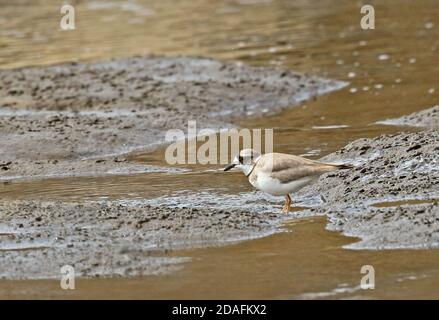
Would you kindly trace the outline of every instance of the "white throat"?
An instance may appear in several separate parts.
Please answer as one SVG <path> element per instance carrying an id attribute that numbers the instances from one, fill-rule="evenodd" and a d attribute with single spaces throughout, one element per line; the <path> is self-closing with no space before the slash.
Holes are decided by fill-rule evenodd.
<path id="1" fill-rule="evenodd" d="M 250 174 L 253 169 L 254 165 L 254 164 L 249 165 L 247 164 L 240 164 L 236 166 L 239 169 L 247 176 Z"/>

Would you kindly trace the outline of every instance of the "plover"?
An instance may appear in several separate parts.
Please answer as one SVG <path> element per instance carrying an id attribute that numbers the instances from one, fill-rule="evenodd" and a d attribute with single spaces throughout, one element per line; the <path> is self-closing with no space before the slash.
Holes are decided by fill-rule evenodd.
<path id="1" fill-rule="evenodd" d="M 243 171 L 252 186 L 264 192 L 277 196 L 285 195 L 285 203 L 281 212 L 288 213 L 291 209 L 291 199 L 290 194 L 297 191 L 316 180 L 321 174 L 337 170 L 352 168 L 354 166 L 347 164 L 333 164 L 320 162 L 293 155 L 280 153 L 269 153 L 261 155 L 253 149 L 242 149 L 234 159 L 232 163 L 223 170 L 227 171 L 235 167 Z"/>

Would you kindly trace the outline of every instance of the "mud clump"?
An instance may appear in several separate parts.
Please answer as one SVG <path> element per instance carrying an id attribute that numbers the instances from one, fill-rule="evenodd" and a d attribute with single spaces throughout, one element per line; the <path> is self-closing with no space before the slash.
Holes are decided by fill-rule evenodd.
<path id="1" fill-rule="evenodd" d="M 401 133 L 393 135 L 385 135 L 371 139 L 358 139 L 335 153 L 322 159 L 326 161 L 355 163 L 355 169 L 336 172 L 322 176 L 317 183 L 304 189 L 301 193 L 311 193 L 325 200 L 314 209 L 314 213 L 325 214 L 329 217 L 329 228 L 342 231 L 346 234 L 361 237 L 362 241 L 352 246 L 356 248 L 370 248 L 375 249 L 384 248 L 439 247 L 439 169 L 439 130 L 430 130 L 413 133 Z M 416 199 L 434 200 L 430 204 L 398 205 L 377 209 L 373 204 Z"/>

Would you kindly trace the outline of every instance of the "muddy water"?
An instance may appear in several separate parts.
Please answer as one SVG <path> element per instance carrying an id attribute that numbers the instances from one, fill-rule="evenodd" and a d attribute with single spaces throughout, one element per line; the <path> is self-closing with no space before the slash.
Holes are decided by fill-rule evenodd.
<path id="1" fill-rule="evenodd" d="M 317 158 L 331 152 L 360 137 L 371 137 L 402 129 L 373 123 L 424 109 L 437 103 L 439 90 L 438 70 L 439 28 L 439 7 L 436 0 L 400 1 L 385 0 L 375 4 L 377 20 L 375 30 L 366 31 L 359 28 L 360 10 L 357 2 L 348 0 L 304 1 L 273 0 L 263 1 L 214 1 L 188 0 L 178 1 L 155 1 L 76 1 L 77 30 L 69 32 L 57 30 L 60 17 L 57 1 L 26 1 L 0 5 L 0 68 L 50 64 L 74 60 L 82 61 L 149 53 L 169 54 L 195 54 L 259 65 L 274 65 L 351 82 L 347 88 L 263 119 L 249 118 L 236 120 L 240 126 L 254 128 L 274 128 L 275 150 Z M 126 280 L 89 280 L 81 282 L 85 289 L 71 293 L 76 297 L 102 297 L 105 291 L 105 297 L 170 297 L 172 292 L 177 297 L 239 297 L 296 298 L 308 293 L 316 293 L 304 297 L 343 297 L 336 292 L 348 292 L 348 296 L 375 297 L 438 297 L 437 289 L 438 275 L 434 271 L 439 264 L 437 251 L 350 251 L 340 247 L 353 240 L 323 230 L 324 222 L 311 220 L 291 226 L 291 232 L 220 248 L 187 251 L 180 253 L 194 258 L 180 273 L 171 276 Z M 150 174 L 97 178 L 53 179 L 0 185 L 1 198 L 91 200 L 110 199 L 127 201 L 173 196 L 185 203 L 188 195 L 204 192 L 213 194 L 247 192 L 251 189 L 240 174 L 222 175 L 214 171 L 215 166 L 192 166 L 190 172 L 182 174 Z M 372 264 L 377 268 L 377 290 L 369 292 L 358 291 L 359 265 Z M 29 288 L 30 283 L 13 284 L 21 287 L 24 295 L 44 297 L 51 295 L 62 297 L 56 285 L 44 281 L 38 284 L 53 291 L 42 293 Z M 151 154 L 143 155 L 135 160 L 166 166 L 162 149 Z M 102 290 L 113 286 L 117 282 L 118 291 Z M 225 266 L 216 273 L 207 272 L 220 266 Z"/>
<path id="2" fill-rule="evenodd" d="M 222 247 L 180 251 L 172 255 L 190 256 L 192 261 L 179 271 L 168 275 L 127 279 L 103 279 L 77 280 L 75 290 L 67 291 L 60 289 L 58 280 L 13 281 L 0 281 L 0 298 L 24 298 L 28 297 L 62 299 L 62 298 L 83 299 L 119 298 L 126 299 L 158 298 L 239 299 L 249 298 L 254 299 L 274 298 L 283 299 L 312 299 L 323 298 L 327 299 L 354 298 L 362 299 L 381 298 L 437 298 L 437 287 L 439 283 L 439 273 L 437 266 L 439 251 L 426 252 L 421 250 L 369 251 L 346 250 L 341 247 L 356 240 L 324 229 L 326 221 L 323 217 L 293 221 L 287 225 L 287 232 L 273 235 L 265 238 Z M 361 289 L 360 282 L 362 277 L 361 266 L 370 264 L 375 267 L 375 289 Z"/>

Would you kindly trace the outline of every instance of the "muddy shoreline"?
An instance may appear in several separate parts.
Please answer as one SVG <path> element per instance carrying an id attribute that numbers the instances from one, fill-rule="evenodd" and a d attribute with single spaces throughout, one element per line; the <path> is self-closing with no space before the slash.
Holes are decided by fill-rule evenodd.
<path id="1" fill-rule="evenodd" d="M 195 205 L 182 208 L 163 205 L 122 204 L 115 201 L 93 202 L 74 202 L 29 200 L 0 202 L 0 241 L 5 263 L 0 267 L 0 279 L 57 278 L 61 265 L 70 264 L 75 266 L 77 275 L 85 277 L 114 276 L 134 276 L 165 273 L 175 270 L 186 259 L 169 256 L 168 251 L 197 246 L 209 246 L 267 235 L 278 231 L 283 220 L 301 216 L 324 215 L 328 217 L 328 228 L 363 239 L 348 247 L 356 249 L 439 248 L 439 131 L 436 125 L 428 125 L 429 130 L 380 136 L 372 139 L 358 139 L 322 160 L 355 163 L 355 169 L 324 175 L 317 183 L 302 190 L 298 195 L 299 203 L 303 198 L 321 199 L 308 204 L 309 209 L 286 216 L 271 207 L 263 212 L 247 209 L 200 208 Z M 256 68 L 227 64 L 208 59 L 148 57 L 91 64 L 75 64 L 39 69 L 22 69 L 1 71 L 0 131 L 5 138 L 0 145 L 0 179 L 9 180 L 61 176 L 124 174 L 168 170 L 131 161 L 126 157 L 131 153 L 151 150 L 162 142 L 167 129 L 185 129 L 187 119 L 194 119 L 211 128 L 230 126 L 235 118 L 271 113 L 317 95 L 342 87 L 342 83 L 275 69 Z M 420 112 L 414 117 L 417 123 L 437 123 L 438 112 Z"/>
<path id="2" fill-rule="evenodd" d="M 69 64 L 44 68 L 28 68 L 0 71 L 0 133 L 4 138 L 0 143 L 0 179 L 7 183 L 18 180 L 53 177 L 69 177 L 160 172 L 178 172 L 183 170 L 143 164 L 129 159 L 133 153 L 150 151 L 164 143 L 165 133 L 168 129 L 187 129 L 187 120 L 197 120 L 197 125 L 215 129 L 233 126 L 233 119 L 272 113 L 345 86 L 345 82 L 334 81 L 280 69 L 251 67 L 237 64 L 228 64 L 205 58 L 167 58 L 151 56 L 116 60 L 90 64 Z M 11 279 L 59 277 L 59 267 L 65 264 L 74 265 L 79 276 L 131 276 L 162 273 L 176 268 L 181 259 L 167 257 L 166 251 L 180 248 L 211 245 L 263 236 L 277 231 L 281 214 L 271 213 L 263 216 L 248 210 L 223 210 L 216 208 L 173 208 L 165 206 L 125 205 L 110 201 L 72 203 L 60 201 L 1 201 L 0 206 L 0 246 L 5 258 L 0 270 L 0 277 Z"/>
<path id="3" fill-rule="evenodd" d="M 1 224 L 0 229 L 1 249 L 5 258 L 0 271 L 0 277 L 5 279 L 58 278 L 60 265 L 70 264 L 75 266 L 77 274 L 83 277 L 134 276 L 161 274 L 178 270 L 189 258 L 171 256 L 177 249 L 221 245 L 236 241 L 265 236 L 282 230 L 282 221 L 306 216 L 323 215 L 328 217 L 328 228 L 362 240 L 346 246 L 351 249 L 362 249 L 439 248 L 439 168 L 438 164 L 439 130 L 429 130 L 412 133 L 385 135 L 372 139 L 359 139 L 323 159 L 333 161 L 348 161 L 355 164 L 355 169 L 324 175 L 315 184 L 305 188 L 296 195 L 299 207 L 304 199 L 322 199 L 306 204 L 311 208 L 285 215 L 280 213 L 280 209 L 269 204 L 259 210 L 235 207 L 228 209 L 222 209 L 214 206 L 207 208 L 194 202 L 186 207 L 175 207 L 164 204 L 122 203 L 115 201 L 87 202 L 41 201 L 3 201 L 0 205 Z"/>
<path id="4" fill-rule="evenodd" d="M 361 241 L 348 247 L 362 249 L 430 248 L 439 248 L 439 130 L 429 130 L 412 133 L 402 133 L 391 135 L 385 135 L 372 139 L 359 139 L 323 159 L 333 161 L 349 161 L 357 165 L 355 169 L 323 176 L 317 183 L 302 190 L 301 194 L 313 194 L 321 196 L 325 200 L 313 212 L 327 215 L 329 220 L 328 228 L 342 232 L 347 235 L 359 237 Z"/>
<path id="5" fill-rule="evenodd" d="M 353 249 L 366 249 L 439 248 L 439 107 L 435 106 L 406 116 L 380 122 L 390 125 L 418 127 L 420 132 L 401 133 L 390 135 L 384 135 L 371 139 L 358 139 L 333 154 L 326 156 L 324 160 L 350 161 L 356 165 L 356 169 L 324 176 L 314 185 L 306 188 L 302 192 L 322 195 L 326 202 L 318 208 L 312 209 L 315 213 L 328 215 L 328 229 L 341 232 L 346 235 L 358 237 L 362 240 L 347 247 Z"/>
<path id="6" fill-rule="evenodd" d="M 252 67 L 243 65 L 220 62 L 212 59 L 183 57 L 167 58 L 150 56 L 115 60 L 89 64 L 68 64 L 44 68 L 26 68 L 0 71 L 0 134 L 3 138 L 0 144 L 0 180 L 10 180 L 48 176 L 64 176 L 105 175 L 117 171 L 127 173 L 150 172 L 151 167 L 120 160 L 118 156 L 139 152 L 148 152 L 165 143 L 165 132 L 170 129 L 179 129 L 186 133 L 188 120 L 197 120 L 198 129 L 206 128 L 219 129 L 233 126 L 233 120 L 245 116 L 255 116 L 273 113 L 317 96 L 347 86 L 345 82 L 329 80 L 282 69 Z"/>
<path id="7" fill-rule="evenodd" d="M 401 117 L 393 119 L 389 119 L 382 121 L 378 122 L 378 124 L 392 125 L 403 126 L 409 126 L 422 128 L 439 129 L 439 104 L 430 108 L 428 108 L 419 112 L 416 112 L 409 115 L 405 115 Z"/>
<path id="8" fill-rule="evenodd" d="M 280 213 L 264 215 L 242 210 L 213 210 L 209 209 L 156 207 L 148 205 L 124 205 L 110 202 L 92 203 L 75 203 L 43 201 L 17 201 L 6 203 L 0 203 L 1 221 L 0 236 L 3 261 L 0 267 L 0 278 L 9 279 L 33 279 L 58 278 L 60 274 L 60 267 L 65 264 L 75 266 L 75 273 L 82 277 L 118 276 L 122 277 L 161 274 L 179 269 L 179 264 L 189 259 L 179 257 L 169 257 L 168 252 L 179 249 L 217 245 L 225 241 L 232 242 L 266 235 L 276 232 L 278 227 L 274 222 L 280 218 Z"/>

